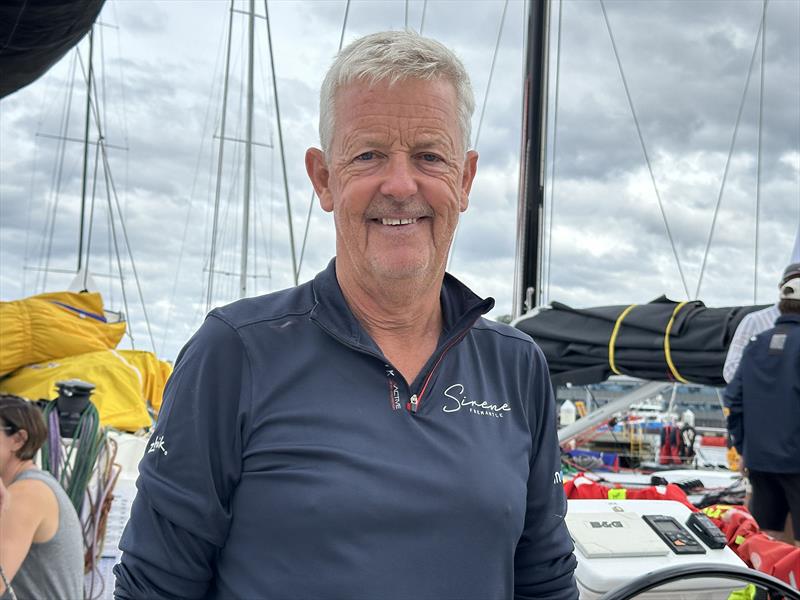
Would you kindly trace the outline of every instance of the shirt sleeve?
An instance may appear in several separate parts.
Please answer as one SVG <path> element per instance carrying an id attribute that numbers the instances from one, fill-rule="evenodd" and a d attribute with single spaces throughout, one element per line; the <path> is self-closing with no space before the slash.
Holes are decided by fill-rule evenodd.
<path id="1" fill-rule="evenodd" d="M 742 364 L 740 363 L 739 367 L 731 381 L 726 388 L 723 395 L 728 431 L 732 443 L 741 456 L 743 452 L 744 424 L 743 417 L 742 398 L 743 394 L 742 371 Z"/>
<path id="2" fill-rule="evenodd" d="M 723 378 L 728 384 L 732 381 L 736 372 L 742 357 L 743 352 L 753 334 L 753 322 L 751 314 L 745 316 L 738 326 L 731 341 L 726 357 L 723 368 Z"/>
<path id="3" fill-rule="evenodd" d="M 531 369 L 529 418 L 533 442 L 528 482 L 527 509 L 523 534 L 518 542 L 515 555 L 515 600 L 575 600 L 579 597 L 573 573 L 577 563 L 573 553 L 574 547 L 564 520 L 567 510 L 567 504 L 561 477 L 561 461 L 557 433 L 555 401 L 545 357 L 538 347 L 534 346 Z"/>
<path id="4" fill-rule="evenodd" d="M 132 505 L 131 515 L 120 542 L 121 562 L 114 569 L 116 578 L 115 599 L 150 598 L 199 598 L 205 596 L 213 577 L 217 554 L 224 544 L 231 520 L 230 499 L 240 478 L 244 432 L 251 393 L 250 363 L 238 332 L 212 313 L 179 355 L 174 372 L 166 387 L 163 406 L 146 452 L 140 463 L 136 497 Z"/>

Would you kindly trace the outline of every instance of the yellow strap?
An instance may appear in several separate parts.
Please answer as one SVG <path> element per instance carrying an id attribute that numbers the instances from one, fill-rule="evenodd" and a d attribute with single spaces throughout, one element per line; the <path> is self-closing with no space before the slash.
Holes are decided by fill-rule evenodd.
<path id="1" fill-rule="evenodd" d="M 615 344 L 622 322 L 624 319 L 637 304 L 632 304 L 625 309 L 618 317 L 612 332 L 609 342 L 608 352 L 609 358 L 609 365 L 613 372 L 618 375 L 622 375 L 622 372 L 616 367 L 614 354 Z"/>
<path id="2" fill-rule="evenodd" d="M 688 383 L 690 382 L 680 375 L 672 359 L 671 355 L 669 339 L 671 330 L 673 326 L 676 316 L 682 307 L 688 303 L 687 300 L 676 305 L 671 317 L 666 328 L 664 340 L 664 351 L 667 363 L 671 372 L 675 379 L 683 383 Z"/>
<path id="3" fill-rule="evenodd" d="M 617 488 L 613 489 L 608 489 L 608 499 L 613 500 L 622 500 L 626 499 L 627 495 L 627 490 L 624 488 Z"/>

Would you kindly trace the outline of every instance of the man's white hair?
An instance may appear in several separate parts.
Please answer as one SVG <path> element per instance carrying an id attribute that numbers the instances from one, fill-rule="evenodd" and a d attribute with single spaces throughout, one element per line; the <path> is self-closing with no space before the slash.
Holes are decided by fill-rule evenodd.
<path id="1" fill-rule="evenodd" d="M 340 51 L 327 73 L 321 87 L 319 133 L 323 151 L 329 156 L 334 132 L 335 96 L 339 89 L 356 80 L 363 80 L 372 84 L 384 81 L 395 83 L 404 79 L 441 80 L 449 81 L 456 91 L 458 120 L 461 132 L 463 152 L 467 150 L 470 144 L 471 120 L 474 109 L 474 97 L 469 77 L 462 63 L 455 54 L 440 42 L 422 36 L 412 31 L 386 31 L 371 34 L 356 40 Z"/>

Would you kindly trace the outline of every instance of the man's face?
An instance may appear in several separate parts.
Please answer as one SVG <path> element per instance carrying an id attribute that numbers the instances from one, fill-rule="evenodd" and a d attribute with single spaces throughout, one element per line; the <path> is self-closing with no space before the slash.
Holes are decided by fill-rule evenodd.
<path id="1" fill-rule="evenodd" d="M 325 157 L 317 149 L 307 152 L 306 164 L 324 210 L 334 213 L 337 236 L 337 269 L 351 269 L 350 275 L 381 280 L 441 276 L 459 215 L 467 208 L 469 191 L 476 170 L 477 156 L 475 152 L 464 153 L 458 121 L 456 94 L 451 83 L 443 81 L 406 80 L 390 85 L 382 81 L 372 86 L 359 82 L 348 85 L 337 93 L 335 105 L 335 128 L 330 155 Z"/>

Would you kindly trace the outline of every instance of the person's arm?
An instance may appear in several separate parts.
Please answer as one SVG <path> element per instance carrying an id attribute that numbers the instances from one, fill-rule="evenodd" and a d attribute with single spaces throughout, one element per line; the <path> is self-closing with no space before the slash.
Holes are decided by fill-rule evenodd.
<path id="1" fill-rule="evenodd" d="M 736 372 L 732 380 L 725 389 L 723 398 L 725 408 L 728 432 L 732 443 L 736 449 L 740 456 L 742 456 L 743 450 L 744 428 L 742 402 L 743 387 L 742 380 L 742 372 L 744 364 L 740 363 L 739 367 Z"/>
<path id="2" fill-rule="evenodd" d="M 6 579 L 13 584 L 13 580 L 29 551 L 36 532 L 53 508 L 58 509 L 51 492 L 49 499 L 44 490 L 48 489 L 45 483 L 33 480 L 23 480 L 15 482 L 6 489 L 0 479 L 0 566 Z M 0 577 L 0 597 L 7 588 Z"/>
<path id="3" fill-rule="evenodd" d="M 744 317 L 737 327 L 728 349 L 723 368 L 723 378 L 728 384 L 732 381 L 736 372 L 742 357 L 743 352 L 750 340 L 754 332 L 752 312 Z"/>
<path id="4" fill-rule="evenodd" d="M 147 450 L 139 466 L 138 490 L 120 546 L 123 552 L 120 563 L 113 569 L 116 576 L 115 599 L 159 598 L 199 598 L 204 596 L 212 582 L 217 554 L 225 543 L 231 520 L 229 502 L 241 475 L 243 440 L 251 394 L 250 363 L 238 332 L 212 313 L 181 353 L 165 391 L 165 399 Z"/>
<path id="5" fill-rule="evenodd" d="M 576 560 L 573 554 L 574 547 L 564 520 L 568 508 L 561 478 L 561 461 L 557 433 L 555 401 L 545 358 L 538 347 L 534 346 L 531 374 L 529 416 L 533 443 L 528 482 L 526 519 L 523 533 L 517 545 L 515 556 L 515 600 L 577 600 L 578 593 L 573 573 L 576 566 Z"/>

